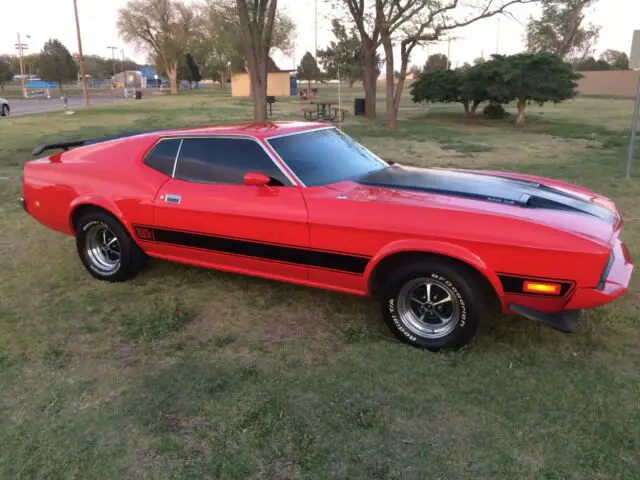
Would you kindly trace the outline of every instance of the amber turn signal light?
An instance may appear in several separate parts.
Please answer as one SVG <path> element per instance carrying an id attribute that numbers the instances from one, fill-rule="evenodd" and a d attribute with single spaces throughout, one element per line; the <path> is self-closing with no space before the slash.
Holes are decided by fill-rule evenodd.
<path id="1" fill-rule="evenodd" d="M 561 285 L 554 283 L 546 283 L 529 281 L 525 281 L 523 285 L 523 291 L 529 293 L 534 293 L 552 295 L 560 295 L 561 289 Z"/>

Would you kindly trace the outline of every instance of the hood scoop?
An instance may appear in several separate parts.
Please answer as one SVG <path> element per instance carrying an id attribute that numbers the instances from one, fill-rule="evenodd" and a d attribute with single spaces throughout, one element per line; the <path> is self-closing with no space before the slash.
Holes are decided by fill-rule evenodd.
<path id="1" fill-rule="evenodd" d="M 535 208 L 574 212 L 592 215 L 611 223 L 617 220 L 613 212 L 600 205 L 562 190 L 557 190 L 537 182 L 491 175 L 444 169 L 423 169 L 394 165 L 383 169 L 372 172 L 357 180 L 359 184 L 375 187 L 407 190 L 466 198 L 527 208 Z"/>

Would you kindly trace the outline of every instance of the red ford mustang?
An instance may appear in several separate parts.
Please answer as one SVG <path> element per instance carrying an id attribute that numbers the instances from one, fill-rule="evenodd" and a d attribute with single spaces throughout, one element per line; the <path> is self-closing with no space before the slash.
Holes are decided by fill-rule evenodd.
<path id="1" fill-rule="evenodd" d="M 572 331 L 578 310 L 605 304 L 626 293 L 633 267 L 628 251 L 619 238 L 622 222 L 612 202 L 598 194 L 570 184 L 531 176 L 498 172 L 431 168 L 427 169 L 388 164 L 335 128 L 313 123 L 273 122 L 163 131 L 43 146 L 34 150 L 34 157 L 57 148 L 65 151 L 26 163 L 23 175 L 23 207 L 32 217 L 50 228 L 75 237 L 81 262 L 95 278 L 119 282 L 135 276 L 152 257 L 362 295 L 379 297 L 386 323 L 401 340 L 433 350 L 463 346 L 473 337 L 489 303 L 496 299 L 504 313 L 515 313 L 565 331 Z"/>

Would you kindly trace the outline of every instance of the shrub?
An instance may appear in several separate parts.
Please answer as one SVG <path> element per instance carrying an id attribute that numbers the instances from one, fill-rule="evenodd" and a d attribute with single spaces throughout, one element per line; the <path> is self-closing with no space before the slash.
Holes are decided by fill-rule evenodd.
<path id="1" fill-rule="evenodd" d="M 483 114 L 491 119 L 500 119 L 504 118 L 509 115 L 502 105 L 498 103 L 492 102 L 483 109 Z"/>

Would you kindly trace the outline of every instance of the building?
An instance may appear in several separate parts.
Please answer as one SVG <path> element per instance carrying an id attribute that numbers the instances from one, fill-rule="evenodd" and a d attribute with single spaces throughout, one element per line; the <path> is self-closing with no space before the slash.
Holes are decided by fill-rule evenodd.
<path id="1" fill-rule="evenodd" d="M 297 96 L 297 82 L 295 74 L 296 70 L 280 70 L 273 60 L 269 56 L 268 63 L 267 96 Z M 246 71 L 244 72 L 232 74 L 231 81 L 232 97 L 251 97 L 251 89 L 249 73 Z"/>
<path id="2" fill-rule="evenodd" d="M 267 84 L 267 95 L 276 97 L 293 96 L 297 95 L 297 79 L 292 75 L 292 71 L 281 71 L 279 72 L 272 72 L 268 73 Z M 251 97 L 250 77 L 248 73 L 243 73 L 232 74 L 231 81 L 232 97 Z"/>

